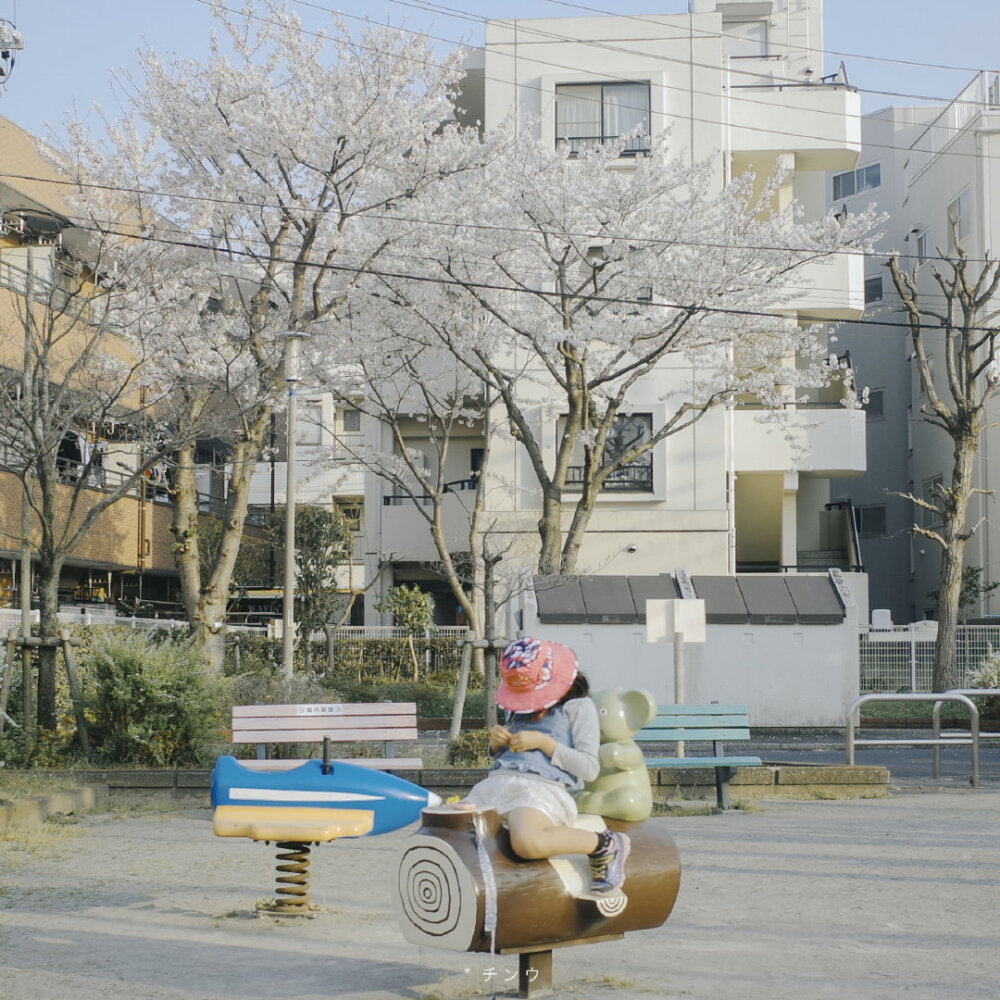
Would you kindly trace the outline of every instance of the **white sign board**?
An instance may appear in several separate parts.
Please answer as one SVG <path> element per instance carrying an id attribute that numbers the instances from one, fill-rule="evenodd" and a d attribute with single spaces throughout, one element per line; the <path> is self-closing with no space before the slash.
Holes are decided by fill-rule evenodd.
<path id="1" fill-rule="evenodd" d="M 675 600 L 646 600 L 646 643 L 665 642 L 672 642 L 677 634 L 681 636 L 684 642 L 706 642 L 705 603 L 703 599 L 679 599 Z"/>

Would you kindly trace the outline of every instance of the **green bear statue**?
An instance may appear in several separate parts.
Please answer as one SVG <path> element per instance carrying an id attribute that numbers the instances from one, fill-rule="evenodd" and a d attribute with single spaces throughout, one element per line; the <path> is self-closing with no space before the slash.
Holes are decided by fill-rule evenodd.
<path id="1" fill-rule="evenodd" d="M 614 689 L 591 693 L 600 720 L 601 744 L 599 749 L 600 773 L 577 797 L 578 811 L 630 822 L 641 821 L 650 815 L 652 808 L 652 793 L 648 773 L 641 750 L 631 737 L 656 717 L 657 706 L 654 696 L 649 691 Z"/>

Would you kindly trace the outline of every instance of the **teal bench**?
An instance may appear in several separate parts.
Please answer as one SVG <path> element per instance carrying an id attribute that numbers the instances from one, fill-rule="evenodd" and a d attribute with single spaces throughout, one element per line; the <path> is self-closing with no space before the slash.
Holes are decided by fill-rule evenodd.
<path id="1" fill-rule="evenodd" d="M 646 767 L 662 769 L 714 768 L 718 806 L 725 810 L 731 806 L 728 784 L 736 768 L 762 766 L 760 757 L 725 754 L 724 741 L 750 740 L 747 706 L 710 703 L 703 705 L 658 705 L 655 719 L 633 737 L 637 743 L 685 743 L 712 742 L 712 755 L 689 755 L 685 745 L 685 756 L 645 757 Z"/>

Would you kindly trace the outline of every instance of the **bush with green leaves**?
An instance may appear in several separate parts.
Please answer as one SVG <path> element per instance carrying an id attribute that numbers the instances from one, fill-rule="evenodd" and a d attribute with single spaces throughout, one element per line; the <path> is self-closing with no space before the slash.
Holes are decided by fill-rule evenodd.
<path id="1" fill-rule="evenodd" d="M 138 633 L 108 633 L 92 644 L 82 665 L 89 679 L 88 714 L 92 719 L 91 739 L 96 757 L 111 762 L 155 767 L 204 765 L 212 758 L 222 728 L 227 724 L 223 711 L 224 695 L 223 683 L 206 671 L 202 658 L 187 637 L 153 637 Z"/>
<path id="2" fill-rule="evenodd" d="M 450 742 L 447 753 L 447 762 L 450 766 L 466 768 L 478 768 L 489 767 L 491 762 L 488 754 L 489 742 L 489 729 L 468 730 L 460 732 L 456 738 Z"/>
<path id="3" fill-rule="evenodd" d="M 991 648 L 988 654 L 970 675 L 970 687 L 1000 691 L 1000 651 Z M 979 698 L 975 699 L 981 716 L 993 719 L 1000 718 L 1000 695 Z"/>

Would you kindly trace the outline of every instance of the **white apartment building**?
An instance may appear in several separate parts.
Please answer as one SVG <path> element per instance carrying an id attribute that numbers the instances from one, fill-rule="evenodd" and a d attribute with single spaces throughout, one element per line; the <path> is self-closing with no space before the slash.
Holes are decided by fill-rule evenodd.
<path id="1" fill-rule="evenodd" d="M 889 108 L 865 116 L 862 125 L 862 150 L 857 170 L 832 174 L 829 193 L 831 204 L 853 212 L 874 201 L 891 216 L 879 249 L 899 251 L 908 270 L 917 265 L 920 300 L 931 303 L 941 298 L 927 262 L 940 251 L 947 256 L 954 248 L 953 221 L 957 227 L 957 242 L 974 262 L 1000 249 L 1000 73 L 980 72 L 944 110 L 923 107 Z M 949 480 L 953 447 L 949 436 L 920 419 L 921 389 L 900 304 L 887 269 L 874 256 L 866 273 L 866 326 L 846 324 L 839 333 L 841 344 L 848 346 L 860 385 L 868 385 L 868 471 L 861 479 L 834 483 L 835 492 L 850 496 L 860 514 L 861 554 L 870 579 L 870 607 L 889 609 L 896 624 L 934 617 L 935 601 L 927 595 L 937 589 L 940 560 L 937 545 L 913 533 L 914 519 L 928 516 L 896 493 L 928 495 L 934 482 Z M 968 523 L 979 526 L 966 548 L 966 565 L 983 567 L 983 580 L 1000 579 L 1000 529 L 994 500 L 983 495 L 972 498 Z M 990 460 L 1000 446 L 997 427 L 992 426 L 981 436 L 976 487 L 994 492 L 1000 485 L 1000 477 Z M 973 615 L 998 614 L 1000 599 L 994 594 Z M 994 399 L 989 422 L 996 424 L 1000 411 Z M 969 272 L 976 275 L 980 267 L 973 262 Z"/>
<path id="2" fill-rule="evenodd" d="M 510 113 L 551 143 L 572 148 L 614 138 L 640 125 L 651 137 L 669 127 L 678 157 L 715 160 L 718 185 L 751 167 L 763 177 L 782 164 L 787 172 L 780 200 L 796 199 L 811 218 L 826 214 L 828 173 L 856 169 L 861 144 L 859 96 L 838 76 L 823 78 L 822 0 L 692 0 L 687 14 L 488 21 L 484 47 L 470 55 L 462 114 L 489 127 Z M 843 510 L 830 509 L 832 479 L 859 476 L 865 469 L 865 413 L 841 405 L 841 388 L 815 393 L 805 405 L 789 403 L 782 426 L 761 421 L 759 408 L 736 406 L 711 412 L 688 431 L 658 444 L 643 475 L 602 495 L 586 536 L 580 572 L 600 574 L 658 575 L 679 568 L 702 574 L 850 567 L 856 563 Z M 356 502 L 366 583 L 379 578 L 366 597 L 365 622 L 378 621 L 373 602 L 392 583 L 416 581 L 439 595 L 438 621 L 448 624 L 452 606 L 425 566 L 437 558 L 420 512 L 372 475 L 362 483 L 313 480 L 316 487 Z M 801 322 L 856 319 L 863 310 L 864 264 L 858 255 L 839 255 L 799 276 L 783 310 Z M 537 538 L 539 497 L 531 488 L 529 466 L 514 440 L 492 439 L 488 481 L 511 486 L 488 491 L 494 511 L 515 530 Z M 473 483 L 485 431 L 469 428 L 467 447 L 453 448 L 445 478 L 455 483 L 454 509 L 446 520 L 457 551 L 468 546 L 461 492 Z M 691 373 L 668 366 L 637 388 L 629 403 L 636 419 L 661 409 L 664 386 Z M 260 468 L 256 503 L 266 502 L 269 469 Z M 576 114 L 581 100 L 601 108 L 600 121 Z M 411 447 L 420 448 L 422 430 L 415 421 Z M 278 503 L 283 501 L 283 474 L 277 469 Z M 551 421 L 549 440 L 555 448 L 558 421 Z M 325 426 L 340 427 L 331 413 Z"/>

